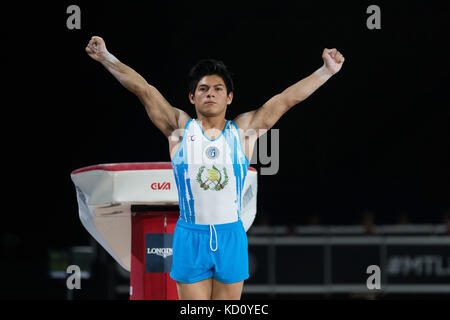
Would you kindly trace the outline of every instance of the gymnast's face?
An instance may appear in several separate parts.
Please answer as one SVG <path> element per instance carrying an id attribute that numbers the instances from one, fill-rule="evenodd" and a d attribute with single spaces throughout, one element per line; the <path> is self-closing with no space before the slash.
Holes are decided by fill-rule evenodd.
<path id="1" fill-rule="evenodd" d="M 189 98 L 191 103 L 194 104 L 197 112 L 205 116 L 216 116 L 223 113 L 225 115 L 227 105 L 231 104 L 233 96 L 231 91 L 228 95 L 226 86 L 222 78 L 217 75 L 208 75 L 200 79 L 195 90 L 195 95 L 189 92 Z"/>

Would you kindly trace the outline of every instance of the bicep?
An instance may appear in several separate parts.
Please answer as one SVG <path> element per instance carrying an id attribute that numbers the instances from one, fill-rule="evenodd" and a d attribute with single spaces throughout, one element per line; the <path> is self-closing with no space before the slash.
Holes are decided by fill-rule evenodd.
<path id="1" fill-rule="evenodd" d="M 185 112 L 170 105 L 170 104 L 154 86 L 148 85 L 138 96 L 138 97 L 144 106 L 149 117 L 152 122 L 157 128 L 161 130 L 166 137 L 170 136 L 174 130 L 181 128 L 181 124 L 183 127 L 189 117 Z"/>
<path id="2" fill-rule="evenodd" d="M 241 128 L 244 130 L 254 130 L 258 132 L 258 136 L 262 135 L 268 130 L 272 128 L 273 126 L 289 108 L 282 95 L 278 94 L 271 98 L 259 108 L 242 114 L 237 117 L 235 121 L 239 128 Z"/>

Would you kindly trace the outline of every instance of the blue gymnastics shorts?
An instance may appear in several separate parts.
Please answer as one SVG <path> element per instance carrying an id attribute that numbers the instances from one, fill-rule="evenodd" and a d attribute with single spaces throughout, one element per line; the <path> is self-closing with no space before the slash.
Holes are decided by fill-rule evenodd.
<path id="1" fill-rule="evenodd" d="M 174 232 L 173 245 L 173 257 L 170 277 L 178 282 L 187 283 L 192 283 L 211 278 L 223 283 L 234 283 L 249 279 L 248 250 L 247 236 L 241 220 L 235 222 L 215 225 L 202 225 L 187 223 L 179 218 Z"/>

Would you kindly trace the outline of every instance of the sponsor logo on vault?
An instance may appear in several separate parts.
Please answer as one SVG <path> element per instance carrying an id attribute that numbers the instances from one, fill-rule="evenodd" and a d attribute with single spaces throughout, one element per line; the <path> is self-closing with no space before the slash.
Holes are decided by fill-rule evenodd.
<path id="1" fill-rule="evenodd" d="M 173 249 L 171 248 L 147 248 L 147 254 L 153 254 L 166 258 L 173 255 Z"/>
<path id="2" fill-rule="evenodd" d="M 156 182 L 151 184 L 151 189 L 154 190 L 171 190 L 170 183 L 171 182 L 165 182 L 159 183 L 161 182 Z"/>

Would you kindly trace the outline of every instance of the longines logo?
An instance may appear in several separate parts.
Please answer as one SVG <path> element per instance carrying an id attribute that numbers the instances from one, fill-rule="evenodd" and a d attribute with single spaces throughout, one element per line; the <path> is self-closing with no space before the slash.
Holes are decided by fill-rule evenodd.
<path id="1" fill-rule="evenodd" d="M 151 189 L 154 190 L 171 190 L 170 182 L 164 182 L 162 183 L 156 182 L 151 184 Z"/>
<path id="2" fill-rule="evenodd" d="M 173 257 L 173 251 L 172 247 L 173 241 L 173 233 L 146 233 L 145 238 L 145 273 L 169 273 L 171 270 L 172 261 Z"/>
<path id="3" fill-rule="evenodd" d="M 173 249 L 171 248 L 147 248 L 147 254 L 155 254 L 164 258 L 166 258 L 173 255 Z"/>

